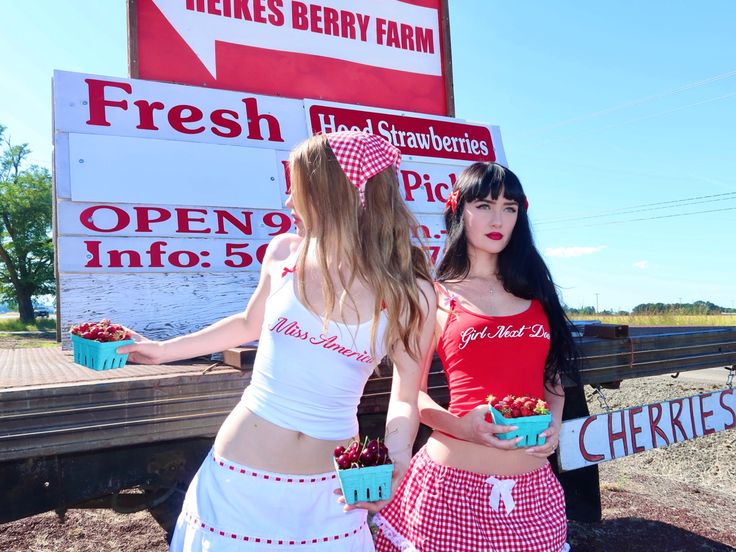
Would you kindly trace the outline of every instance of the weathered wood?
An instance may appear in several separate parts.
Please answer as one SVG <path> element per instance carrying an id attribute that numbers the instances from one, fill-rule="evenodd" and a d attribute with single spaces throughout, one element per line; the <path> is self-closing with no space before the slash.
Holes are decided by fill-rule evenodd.
<path id="1" fill-rule="evenodd" d="M 187 374 L 170 374 L 153 377 L 0 390 L 0 462 L 20 458 L 56 455 L 80 451 L 196 437 L 214 437 L 223 420 L 239 400 L 250 379 L 250 375 L 227 367 L 201 373 L 208 365 L 198 365 L 196 370 Z"/>
<path id="2" fill-rule="evenodd" d="M 243 347 L 230 349 L 223 352 L 223 363 L 229 366 L 244 370 L 252 369 L 252 366 L 255 359 L 255 355 L 257 351 L 257 347 Z"/>
<path id="3" fill-rule="evenodd" d="M 583 337 L 596 337 L 608 339 L 626 337 L 629 335 L 629 325 L 604 324 L 589 324 L 584 326 Z"/>
<path id="4" fill-rule="evenodd" d="M 98 320 L 106 318 L 125 325 L 152 339 L 166 339 L 198 330 L 236 312 L 243 311 L 257 284 L 258 272 L 245 271 L 234 273 L 148 273 L 124 274 L 96 274 L 93 279 L 89 275 L 64 273 L 60 274 L 58 283 L 60 291 L 65 297 L 64 307 L 59 323 L 62 329 L 62 344 L 64 349 L 71 348 L 67 330 L 71 325 L 84 320 Z M 157 318 L 150 313 L 159 313 Z M 68 318 L 72 312 L 75 318 Z"/>

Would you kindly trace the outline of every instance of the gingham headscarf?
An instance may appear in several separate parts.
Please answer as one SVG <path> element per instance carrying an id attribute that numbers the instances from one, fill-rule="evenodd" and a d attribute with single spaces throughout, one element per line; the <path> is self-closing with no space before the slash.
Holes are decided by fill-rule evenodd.
<path id="1" fill-rule="evenodd" d="M 363 202 L 365 184 L 369 178 L 377 174 L 388 167 L 393 166 L 398 169 L 401 157 L 400 150 L 383 138 L 379 136 L 363 132 L 353 131 L 343 131 L 324 134 L 341 167 L 350 181 L 360 192 L 361 202 Z"/>

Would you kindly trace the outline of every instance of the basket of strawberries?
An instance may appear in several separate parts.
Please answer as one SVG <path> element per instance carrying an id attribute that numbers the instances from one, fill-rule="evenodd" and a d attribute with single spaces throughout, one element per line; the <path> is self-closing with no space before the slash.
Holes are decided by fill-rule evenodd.
<path id="1" fill-rule="evenodd" d="M 347 504 L 353 504 L 357 502 L 371 502 L 389 499 L 391 494 L 391 482 L 393 471 L 393 465 L 388 455 L 388 449 L 380 438 L 370 440 L 366 437 L 363 441 L 353 440 L 347 447 L 339 446 L 335 448 L 333 461 L 340 481 L 342 492 Z"/>
<path id="2" fill-rule="evenodd" d="M 70 331 L 74 355 L 74 362 L 95 370 L 104 370 L 123 367 L 127 361 L 128 355 L 118 355 L 115 350 L 120 346 L 134 343 L 128 331 L 119 324 L 112 324 L 108 319 L 104 319 L 99 322 L 85 322 L 72 326 Z"/>
<path id="3" fill-rule="evenodd" d="M 510 394 L 500 399 L 490 394 L 487 398 L 489 412 L 493 422 L 500 425 L 515 425 L 519 429 L 509 432 L 495 434 L 500 439 L 506 440 L 521 437 L 518 447 L 541 445 L 545 443 L 546 437 L 538 435 L 550 426 L 552 418 L 548 405 L 544 400 L 533 397 L 525 396 L 518 397 Z"/>

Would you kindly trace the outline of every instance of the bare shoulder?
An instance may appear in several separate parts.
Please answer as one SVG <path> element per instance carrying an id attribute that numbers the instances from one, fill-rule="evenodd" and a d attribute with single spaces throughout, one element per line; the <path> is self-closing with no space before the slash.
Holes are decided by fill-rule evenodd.
<path id="1" fill-rule="evenodd" d="M 420 292 L 425 299 L 426 303 L 423 302 L 422 307 L 426 312 L 432 312 L 436 308 L 437 302 L 436 294 L 433 282 L 422 279 L 417 279 L 417 285 L 419 288 Z"/>
<path id="2" fill-rule="evenodd" d="M 287 259 L 296 252 L 299 246 L 304 239 L 296 234 L 288 233 L 277 235 L 272 239 L 267 248 L 264 256 L 263 265 L 273 262 L 281 262 Z"/>

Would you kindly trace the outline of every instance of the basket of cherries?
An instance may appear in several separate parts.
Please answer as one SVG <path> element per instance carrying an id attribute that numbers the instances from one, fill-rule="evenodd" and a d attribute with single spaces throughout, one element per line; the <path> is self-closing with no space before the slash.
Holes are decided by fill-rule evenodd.
<path id="1" fill-rule="evenodd" d="M 500 425 L 513 425 L 519 428 L 511 432 L 495 434 L 498 438 L 505 440 L 522 436 L 521 441 L 516 445 L 519 447 L 541 445 L 545 443 L 546 437 L 538 435 L 550 426 L 552 418 L 548 405 L 544 400 L 533 397 L 525 396 L 518 397 L 511 394 L 499 399 L 490 394 L 487 398 L 489 412 L 493 422 Z"/>
<path id="2" fill-rule="evenodd" d="M 74 354 L 74 362 L 95 370 L 104 370 L 123 367 L 127 361 L 128 355 L 118 355 L 115 350 L 120 346 L 134 343 L 128 331 L 122 326 L 118 324 L 112 324 L 108 319 L 104 319 L 99 322 L 85 322 L 72 326 L 70 331 Z"/>
<path id="3" fill-rule="evenodd" d="M 335 448 L 333 461 L 340 481 L 342 492 L 348 505 L 358 502 L 370 502 L 389 499 L 391 494 L 391 482 L 393 471 L 393 465 L 388 454 L 388 450 L 383 441 L 379 438 L 369 440 L 366 436 L 363 441 L 353 440 L 347 447 L 339 446 Z"/>

